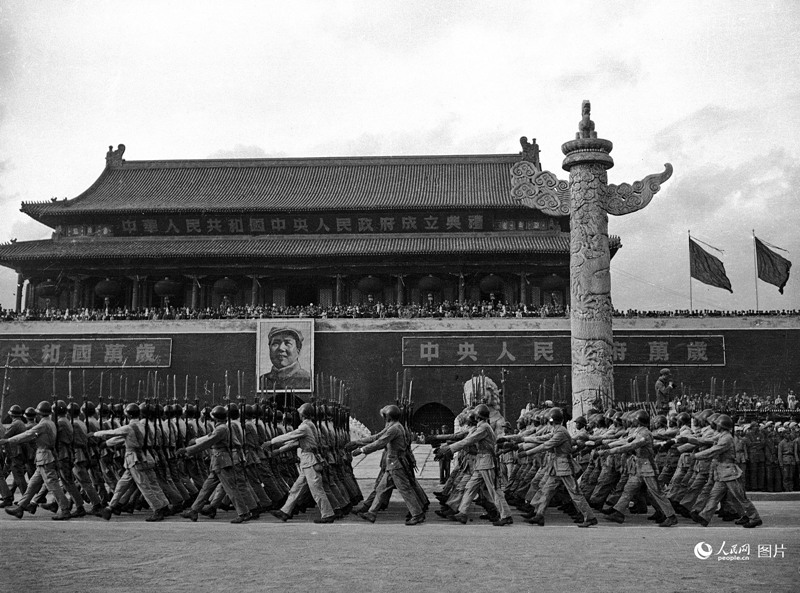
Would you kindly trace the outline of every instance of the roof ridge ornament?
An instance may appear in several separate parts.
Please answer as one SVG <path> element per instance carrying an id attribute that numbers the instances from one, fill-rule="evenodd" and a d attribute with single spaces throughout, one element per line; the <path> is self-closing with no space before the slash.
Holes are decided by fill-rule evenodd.
<path id="1" fill-rule="evenodd" d="M 540 150 L 535 138 L 534 137 L 531 143 L 526 136 L 521 136 L 520 141 L 522 149 L 521 153 L 523 161 L 531 162 L 538 171 L 542 171 L 540 160 Z"/>
<path id="2" fill-rule="evenodd" d="M 116 167 L 121 166 L 124 162 L 122 157 L 124 153 L 126 148 L 124 144 L 119 144 L 117 150 L 113 150 L 113 146 L 109 146 L 109 149 L 106 155 L 106 163 L 107 167 Z"/>

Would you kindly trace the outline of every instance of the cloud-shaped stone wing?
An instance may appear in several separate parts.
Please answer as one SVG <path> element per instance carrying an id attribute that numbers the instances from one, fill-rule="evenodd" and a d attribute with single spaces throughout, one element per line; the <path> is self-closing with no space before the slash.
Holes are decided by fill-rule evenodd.
<path id="1" fill-rule="evenodd" d="M 632 184 L 625 183 L 618 185 L 608 184 L 607 191 L 603 207 L 609 214 L 616 215 L 628 214 L 639 210 L 648 205 L 652 198 L 660 189 L 661 185 L 670 178 L 673 172 L 672 164 L 666 163 L 664 172 L 647 176 L 642 181 L 637 181 Z"/>
<path id="2" fill-rule="evenodd" d="M 531 162 L 521 161 L 514 164 L 511 168 L 511 196 L 528 207 L 540 210 L 546 214 L 554 216 L 569 216 L 570 193 L 568 181 L 559 180 L 553 173 L 547 171 L 539 171 Z"/>

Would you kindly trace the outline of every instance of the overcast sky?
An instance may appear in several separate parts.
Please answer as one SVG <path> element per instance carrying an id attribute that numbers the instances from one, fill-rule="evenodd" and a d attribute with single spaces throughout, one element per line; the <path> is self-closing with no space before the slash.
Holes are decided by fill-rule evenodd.
<path id="1" fill-rule="evenodd" d="M 522 135 L 538 139 L 543 166 L 563 178 L 561 145 L 576 133 L 582 100 L 590 98 L 597 134 L 614 142 L 609 183 L 634 182 L 672 162 L 675 173 L 644 211 L 610 219 L 609 232 L 621 236 L 623 247 L 612 261 L 612 294 L 615 308 L 680 309 L 689 307 L 688 232 L 720 249 L 734 293 L 692 282 L 695 308 L 746 309 L 756 306 L 752 232 L 784 250 L 795 266 L 783 296 L 774 286 L 758 282 L 760 308 L 800 308 L 800 67 L 800 4 L 796 1 L 645 2 L 489 1 L 210 2 L 26 1 L 2 0 L 0 18 L 0 241 L 47 238 L 50 230 L 18 212 L 21 202 L 77 196 L 101 174 L 108 145 L 125 143 L 129 160 L 229 157 L 515 153 Z M 16 274 L 0 267 L 0 304 L 13 308 Z"/>

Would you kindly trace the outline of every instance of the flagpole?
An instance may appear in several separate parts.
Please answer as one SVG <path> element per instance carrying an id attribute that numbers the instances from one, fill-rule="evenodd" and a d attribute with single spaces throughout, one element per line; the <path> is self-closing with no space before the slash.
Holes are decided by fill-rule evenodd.
<path id="1" fill-rule="evenodd" d="M 755 288 L 756 310 L 757 314 L 759 310 L 758 291 L 758 268 L 756 246 L 755 241 L 756 239 L 753 228 L 752 232 L 753 234 L 754 262 L 754 274 Z"/>
<path id="2" fill-rule="evenodd" d="M 692 262 L 691 253 L 691 245 L 689 245 L 690 249 L 690 263 L 689 284 L 690 306 L 689 314 L 691 314 L 693 310 L 692 301 L 692 288 L 691 265 L 691 260 Z M 689 241 L 691 244 L 691 235 L 690 230 L 687 230 Z"/>

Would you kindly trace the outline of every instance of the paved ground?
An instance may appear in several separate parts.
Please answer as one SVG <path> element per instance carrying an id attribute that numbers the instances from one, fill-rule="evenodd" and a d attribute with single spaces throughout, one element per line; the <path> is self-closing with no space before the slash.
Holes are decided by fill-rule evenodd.
<path id="1" fill-rule="evenodd" d="M 677 528 L 658 529 L 642 516 L 632 516 L 624 526 L 603 522 L 599 527 L 581 531 L 555 509 L 548 511 L 546 527 L 532 527 L 515 518 L 515 525 L 495 528 L 477 519 L 465 526 L 441 520 L 430 512 L 427 523 L 409 528 L 402 524 L 405 507 L 396 499 L 373 526 L 353 516 L 332 525 L 313 525 L 314 511 L 284 524 L 271 517 L 243 525 L 231 525 L 232 512 L 194 523 L 176 517 L 156 524 L 144 523 L 144 514 L 116 517 L 109 523 L 96 518 L 54 523 L 43 510 L 20 521 L 0 512 L 0 591 L 79 591 L 84 592 L 129 591 L 296 591 L 356 592 L 543 591 L 554 590 L 633 593 L 656 591 L 797 592 L 800 588 L 800 502 L 762 494 L 756 503 L 766 525 L 751 531 L 717 521 L 705 529 L 683 519 Z M 438 466 L 423 467 L 430 448 L 417 450 L 423 485 L 428 491 L 438 488 Z M 365 492 L 376 474 L 378 456 L 363 457 L 355 469 Z M 744 554 L 730 552 L 733 546 L 750 546 L 748 559 L 720 559 Z M 705 561 L 694 554 L 700 542 L 700 552 L 711 549 Z"/>

